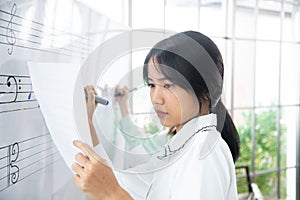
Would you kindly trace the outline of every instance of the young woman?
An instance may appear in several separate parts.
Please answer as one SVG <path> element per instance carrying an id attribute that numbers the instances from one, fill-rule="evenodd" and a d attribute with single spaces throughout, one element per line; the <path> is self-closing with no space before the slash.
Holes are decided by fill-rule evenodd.
<path id="1" fill-rule="evenodd" d="M 162 124 L 170 129 L 168 135 L 172 137 L 165 145 L 163 150 L 154 155 L 149 164 L 144 166 L 149 169 L 153 166 L 163 166 L 158 171 L 153 171 L 151 177 L 144 181 L 139 179 L 139 174 L 127 175 L 113 171 L 101 157 L 89 146 L 79 141 L 74 141 L 74 145 L 80 149 L 85 154 L 79 153 L 75 156 L 78 163 L 74 163 L 72 167 L 75 173 L 74 180 L 78 187 L 86 193 L 91 199 L 219 199 L 237 199 L 237 193 L 234 163 L 239 156 L 239 138 L 233 122 L 220 100 L 224 68 L 221 55 L 216 45 L 207 37 L 199 32 L 187 31 L 170 37 L 156 44 L 149 52 L 144 63 L 144 79 L 150 88 L 150 95 L 153 106 Z M 90 86 L 85 88 L 88 94 L 88 105 L 89 119 L 91 120 L 95 105 L 94 100 L 95 90 Z M 98 143 L 97 138 L 94 138 L 94 144 Z M 91 131 L 93 127 L 91 122 Z"/>

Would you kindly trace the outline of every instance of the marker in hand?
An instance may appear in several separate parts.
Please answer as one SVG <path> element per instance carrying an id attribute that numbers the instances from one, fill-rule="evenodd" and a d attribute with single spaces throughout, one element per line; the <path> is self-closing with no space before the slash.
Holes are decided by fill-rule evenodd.
<path id="1" fill-rule="evenodd" d="M 103 105 L 108 105 L 109 103 L 110 102 L 106 99 L 102 97 L 95 95 L 95 102 L 98 103 L 102 104 Z M 85 94 L 86 100 L 88 97 L 88 95 L 86 91 L 85 90 Z"/>

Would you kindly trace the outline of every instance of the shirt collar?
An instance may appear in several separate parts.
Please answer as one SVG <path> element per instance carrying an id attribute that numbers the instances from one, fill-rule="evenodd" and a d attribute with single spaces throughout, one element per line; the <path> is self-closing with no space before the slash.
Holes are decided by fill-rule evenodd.
<path id="1" fill-rule="evenodd" d="M 216 130 L 217 119 L 215 114 L 209 114 L 194 118 L 188 121 L 178 132 L 174 137 L 170 139 L 168 143 L 163 147 L 163 149 L 152 156 L 151 161 L 143 165 L 136 167 L 129 171 L 136 173 L 151 173 L 156 170 L 161 169 L 170 165 L 184 154 L 189 147 L 192 146 L 192 143 L 195 137 L 196 136 L 210 130 Z"/>
<path id="2" fill-rule="evenodd" d="M 217 123 L 217 119 L 216 114 L 211 113 L 213 114 L 204 115 L 194 118 L 188 121 L 177 133 L 164 147 L 156 156 L 158 160 L 168 160 L 173 158 L 171 157 L 176 157 L 187 149 L 188 146 L 190 146 L 191 142 L 197 134 L 200 134 L 204 132 L 209 130 L 216 129 Z"/>

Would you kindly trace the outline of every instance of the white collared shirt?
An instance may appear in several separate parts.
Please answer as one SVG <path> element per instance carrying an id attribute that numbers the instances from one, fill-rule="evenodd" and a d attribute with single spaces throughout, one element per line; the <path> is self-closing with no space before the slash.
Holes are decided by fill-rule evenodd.
<path id="1" fill-rule="evenodd" d="M 131 169 L 126 172 L 115 172 L 117 178 L 121 186 L 135 199 L 144 199 L 165 200 L 169 199 L 176 200 L 186 199 L 223 200 L 233 200 L 238 199 L 237 194 L 235 169 L 231 153 L 226 143 L 222 138 L 220 134 L 216 129 L 217 122 L 215 113 L 195 118 L 186 123 L 174 137 L 165 145 L 163 150 L 152 156 L 149 162 Z"/>

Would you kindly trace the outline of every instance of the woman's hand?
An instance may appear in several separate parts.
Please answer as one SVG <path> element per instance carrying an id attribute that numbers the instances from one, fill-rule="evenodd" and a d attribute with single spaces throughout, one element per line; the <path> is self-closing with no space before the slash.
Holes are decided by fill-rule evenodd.
<path id="1" fill-rule="evenodd" d="M 84 88 L 85 92 L 86 90 L 87 96 L 87 100 L 86 102 L 87 106 L 88 118 L 89 122 L 92 122 L 92 117 L 97 105 L 95 101 L 95 95 L 97 95 L 96 89 L 93 86 L 89 85 Z"/>
<path id="2" fill-rule="evenodd" d="M 111 168 L 107 165 L 105 160 L 100 157 L 91 147 L 84 143 L 79 141 L 74 141 L 74 145 L 80 149 L 84 154 L 78 153 L 75 158 L 79 162 L 73 164 L 72 167 L 73 171 L 77 174 L 74 177 L 75 184 L 87 195 L 93 200 L 100 199 L 132 199 L 128 193 L 123 189 L 119 185 L 117 181 Z"/>
<path id="3" fill-rule="evenodd" d="M 121 87 L 118 85 L 115 90 L 115 99 L 118 103 L 120 107 L 121 112 L 123 117 L 129 114 L 128 102 L 129 96 L 129 91 L 127 87 L 125 86 L 126 87 Z"/>
<path id="4" fill-rule="evenodd" d="M 126 102 L 127 104 L 129 97 L 129 91 L 127 87 L 126 86 L 124 87 L 120 87 L 118 84 L 115 90 L 115 98 L 118 103 L 124 103 Z"/>

